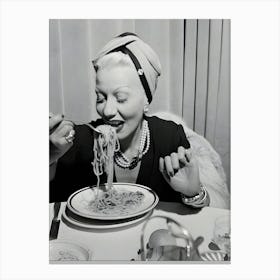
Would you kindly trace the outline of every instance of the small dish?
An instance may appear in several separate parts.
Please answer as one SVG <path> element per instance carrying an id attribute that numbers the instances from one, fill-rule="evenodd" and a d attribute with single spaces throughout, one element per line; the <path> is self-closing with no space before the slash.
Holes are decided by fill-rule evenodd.
<path id="1" fill-rule="evenodd" d="M 91 256 L 91 252 L 80 245 L 67 240 L 54 240 L 49 242 L 49 260 L 52 261 L 59 261 L 57 262 L 64 261 L 69 262 L 86 261 L 90 260 Z"/>

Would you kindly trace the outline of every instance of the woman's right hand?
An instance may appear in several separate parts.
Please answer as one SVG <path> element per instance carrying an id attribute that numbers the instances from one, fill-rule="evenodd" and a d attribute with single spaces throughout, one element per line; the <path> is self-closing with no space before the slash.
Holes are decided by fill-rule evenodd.
<path id="1" fill-rule="evenodd" d="M 63 115 L 55 115 L 51 113 L 50 112 L 49 119 L 49 130 L 50 152 L 50 165 L 52 164 L 65 154 L 70 148 L 73 144 L 74 136 L 75 135 L 74 124 L 70 121 L 64 120 L 64 119 Z"/>

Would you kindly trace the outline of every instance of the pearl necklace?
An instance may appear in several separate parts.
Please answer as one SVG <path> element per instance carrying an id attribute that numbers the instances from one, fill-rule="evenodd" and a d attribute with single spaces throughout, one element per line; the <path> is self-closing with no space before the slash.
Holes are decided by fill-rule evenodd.
<path id="1" fill-rule="evenodd" d="M 145 120 L 143 120 L 142 127 L 142 132 L 140 140 L 140 143 L 138 151 L 138 155 L 136 156 L 130 161 L 120 150 L 115 152 L 114 159 L 116 164 L 120 167 L 126 169 L 132 169 L 136 167 L 139 161 L 141 161 L 142 157 L 148 152 L 150 145 L 150 133 L 148 125 L 148 122 Z"/>

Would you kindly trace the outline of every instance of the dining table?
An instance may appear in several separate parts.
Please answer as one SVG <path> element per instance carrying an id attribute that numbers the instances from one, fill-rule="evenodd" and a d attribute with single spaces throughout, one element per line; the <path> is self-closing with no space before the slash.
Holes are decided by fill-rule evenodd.
<path id="1" fill-rule="evenodd" d="M 198 247 L 199 254 L 213 250 L 209 247 L 213 239 L 215 220 L 220 217 L 225 216 L 230 216 L 230 210 L 211 207 L 206 207 L 199 209 L 190 207 L 180 203 L 160 201 L 151 213 L 149 217 L 140 219 L 138 222 L 118 227 L 96 229 L 86 228 L 70 223 L 62 215 L 66 208 L 67 202 L 61 202 L 61 206 L 59 211 L 58 218 L 60 222 L 58 234 L 56 241 L 65 241 L 80 245 L 87 249 L 90 253 L 89 261 L 94 262 L 124 262 L 141 261 L 141 236 L 143 227 L 147 219 L 151 219 L 146 225 L 144 233 L 144 239 L 146 245 L 149 240 L 150 234 L 159 229 L 167 229 L 165 219 L 152 219 L 150 217 L 162 216 L 170 218 L 181 224 L 191 235 L 195 239 L 202 236 L 204 241 Z M 49 203 L 49 227 L 51 224 L 54 213 L 54 203 Z"/>

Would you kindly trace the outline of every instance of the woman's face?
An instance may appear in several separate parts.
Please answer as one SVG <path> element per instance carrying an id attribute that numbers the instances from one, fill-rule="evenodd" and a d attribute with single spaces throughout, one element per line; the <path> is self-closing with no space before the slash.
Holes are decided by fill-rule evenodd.
<path id="1" fill-rule="evenodd" d="M 96 82 L 96 92 L 97 96 L 96 103 L 96 108 L 98 113 L 106 123 L 116 128 L 117 135 L 120 140 L 124 139 L 132 135 L 137 129 L 143 118 L 143 109 L 147 99 L 139 78 L 135 69 L 129 66 L 115 66 L 110 69 L 100 69 L 97 71 Z"/>

